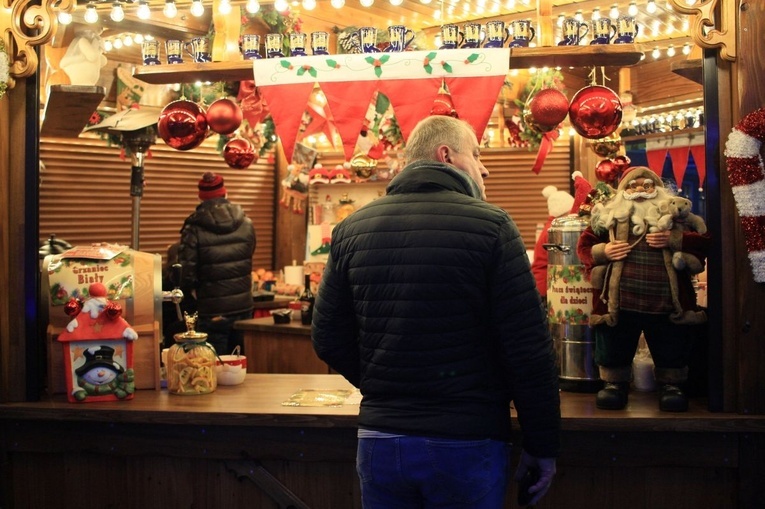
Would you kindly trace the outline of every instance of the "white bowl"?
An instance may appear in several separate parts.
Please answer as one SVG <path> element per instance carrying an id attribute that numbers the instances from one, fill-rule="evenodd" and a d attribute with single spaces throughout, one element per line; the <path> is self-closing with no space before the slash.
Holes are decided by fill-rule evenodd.
<path id="1" fill-rule="evenodd" d="M 245 380 L 247 364 L 246 361 L 246 356 L 240 355 L 220 355 L 216 365 L 216 371 L 217 383 L 220 385 L 236 385 L 241 384 Z"/>

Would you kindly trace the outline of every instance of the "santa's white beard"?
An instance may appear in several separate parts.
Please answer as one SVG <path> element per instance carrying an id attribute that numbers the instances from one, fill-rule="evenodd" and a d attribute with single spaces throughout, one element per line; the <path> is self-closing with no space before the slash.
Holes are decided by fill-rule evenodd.
<path id="1" fill-rule="evenodd" d="M 632 233 L 639 236 L 646 232 L 647 223 L 653 223 L 659 216 L 658 203 L 668 196 L 666 192 L 657 188 L 650 194 L 653 198 L 640 201 L 636 201 L 628 196 L 643 195 L 647 193 L 635 193 L 631 195 L 624 193 L 618 193 L 611 201 L 604 205 L 599 204 L 594 207 L 591 214 L 591 225 L 595 228 L 611 229 L 617 223 L 623 223 L 629 220 L 632 224 Z"/>

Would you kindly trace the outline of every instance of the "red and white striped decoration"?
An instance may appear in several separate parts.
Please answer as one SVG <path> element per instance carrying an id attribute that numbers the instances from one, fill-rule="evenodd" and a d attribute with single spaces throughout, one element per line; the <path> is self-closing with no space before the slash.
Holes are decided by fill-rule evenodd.
<path id="1" fill-rule="evenodd" d="M 737 206 L 755 281 L 759 283 L 765 282 L 765 168 L 759 151 L 765 138 L 765 108 L 761 108 L 744 117 L 732 130 L 727 140 L 724 153 L 726 157 L 728 174 Z"/>

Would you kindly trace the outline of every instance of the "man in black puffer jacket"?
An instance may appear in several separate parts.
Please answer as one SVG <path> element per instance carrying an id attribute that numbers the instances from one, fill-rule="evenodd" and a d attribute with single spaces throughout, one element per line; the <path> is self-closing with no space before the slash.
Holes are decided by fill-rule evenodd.
<path id="1" fill-rule="evenodd" d="M 311 335 L 317 355 L 361 390 L 357 463 L 364 508 L 442 507 L 479 509 L 502 508 L 508 481 L 508 442 L 511 436 L 510 401 L 514 402 L 523 434 L 521 458 L 515 477 L 518 481 L 530 470 L 540 474 L 530 489 L 533 505 L 547 492 L 556 470 L 556 458 L 559 452 L 560 404 L 553 346 L 525 248 L 516 225 L 504 210 L 486 203 L 483 180 L 489 173 L 480 161 L 480 148 L 471 125 L 450 117 L 432 115 L 419 123 L 406 144 L 408 164 L 389 184 L 386 195 L 368 204 L 338 224 L 333 231 L 330 254 L 318 292 Z"/>
<path id="2" fill-rule="evenodd" d="M 236 346 L 242 346 L 242 332 L 232 329 L 235 321 L 252 318 L 253 305 L 252 290 L 252 258 L 256 244 L 253 225 L 240 205 L 231 203 L 226 197 L 227 193 L 222 176 L 207 171 L 199 182 L 199 197 L 202 202 L 185 221 L 181 231 L 179 262 L 182 266 L 184 291 L 192 291 L 195 296 L 199 318 L 197 330 L 208 334 L 208 341 L 215 349 L 218 354 L 230 354 Z"/>

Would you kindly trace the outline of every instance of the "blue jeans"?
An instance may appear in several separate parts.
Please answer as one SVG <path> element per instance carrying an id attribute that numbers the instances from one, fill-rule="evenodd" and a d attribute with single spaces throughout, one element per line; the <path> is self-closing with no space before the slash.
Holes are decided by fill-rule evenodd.
<path id="1" fill-rule="evenodd" d="M 509 475 L 509 462 L 510 444 L 492 440 L 461 440 L 415 437 L 358 438 L 357 469 L 361 484 L 362 505 L 364 509 L 503 509 Z"/>

